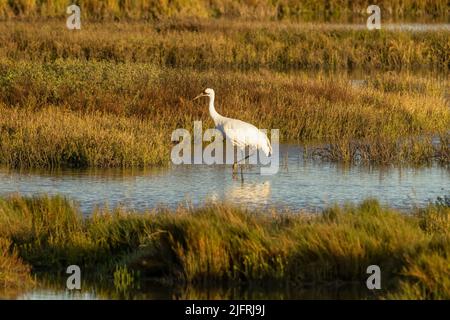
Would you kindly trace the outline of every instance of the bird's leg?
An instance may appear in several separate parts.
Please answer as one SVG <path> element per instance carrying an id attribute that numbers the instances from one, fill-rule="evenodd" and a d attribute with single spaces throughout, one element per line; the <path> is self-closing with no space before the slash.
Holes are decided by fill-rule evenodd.
<path id="1" fill-rule="evenodd" d="M 242 183 L 244 181 L 243 170 L 243 166 L 245 165 L 241 164 L 241 179 Z"/>

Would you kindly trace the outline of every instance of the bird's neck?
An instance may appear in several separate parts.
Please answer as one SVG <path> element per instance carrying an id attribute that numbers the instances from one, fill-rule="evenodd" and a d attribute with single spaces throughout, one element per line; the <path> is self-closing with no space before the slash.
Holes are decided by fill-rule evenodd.
<path id="1" fill-rule="evenodd" d="M 215 110 L 214 103 L 214 95 L 213 95 L 209 97 L 209 112 L 215 123 L 216 125 L 219 121 L 220 123 L 221 115 Z"/>

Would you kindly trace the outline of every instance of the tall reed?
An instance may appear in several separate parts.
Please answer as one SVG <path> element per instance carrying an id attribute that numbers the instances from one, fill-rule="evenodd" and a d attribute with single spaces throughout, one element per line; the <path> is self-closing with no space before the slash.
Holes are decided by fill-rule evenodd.
<path id="1" fill-rule="evenodd" d="M 80 212 L 71 201 L 60 197 L 43 196 L 30 198 L 16 197 L 0 199 L 0 232 L 11 250 L 17 252 L 19 258 L 38 270 L 45 272 L 61 272 L 69 264 L 78 264 L 87 272 L 97 272 L 112 279 L 117 270 L 128 270 L 126 274 L 139 273 L 143 278 L 151 278 L 174 285 L 202 286 L 271 283 L 296 287 L 333 281 L 355 281 L 365 285 L 366 269 L 371 264 L 379 265 L 383 273 L 383 290 L 380 297 L 394 296 L 399 298 L 448 299 L 450 295 L 448 274 L 450 239 L 450 212 L 448 206 L 437 204 L 405 214 L 383 207 L 375 200 L 369 199 L 357 205 L 334 206 L 317 215 L 271 211 L 258 212 L 223 204 L 211 204 L 198 208 L 159 209 L 139 214 L 121 209 L 110 211 L 106 209 L 97 210 L 90 218 L 82 219 Z M 126 276 L 128 284 L 134 280 Z"/>

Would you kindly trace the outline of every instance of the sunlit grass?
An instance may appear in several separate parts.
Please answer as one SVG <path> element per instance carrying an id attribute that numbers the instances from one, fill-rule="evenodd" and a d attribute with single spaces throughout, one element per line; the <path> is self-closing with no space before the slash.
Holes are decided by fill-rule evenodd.
<path id="1" fill-rule="evenodd" d="M 203 120 L 205 129 L 213 126 L 204 100 L 190 100 L 206 87 L 215 88 L 217 109 L 223 115 L 244 120 L 265 129 L 280 129 L 281 142 L 297 142 L 314 146 L 313 155 L 332 161 L 423 165 L 436 161 L 447 166 L 449 159 L 449 143 L 450 114 L 448 102 L 449 31 L 421 32 L 394 31 L 370 32 L 366 30 L 326 29 L 315 30 L 313 25 L 303 26 L 290 23 L 252 22 L 164 20 L 156 23 L 90 23 L 80 32 L 74 33 L 59 27 L 60 21 L 43 22 L 39 25 L 23 22 L 6 22 L 0 26 L 0 163 L 12 167 L 127 167 L 169 164 L 172 130 L 179 128 L 192 129 L 194 120 Z M 432 69 L 435 74 L 419 72 L 415 69 Z"/>
<path id="2" fill-rule="evenodd" d="M 343 21 L 355 22 L 367 19 L 366 8 L 373 3 L 367 0 L 350 2 L 337 0 L 325 1 L 286 1 L 282 0 L 264 1 L 245 0 L 241 1 L 225 0 L 208 1 L 204 0 L 174 0 L 170 1 L 158 0 L 143 0 L 129 1 L 111 0 L 98 2 L 91 0 L 80 0 L 73 2 L 81 6 L 82 18 L 92 20 L 157 20 L 171 18 L 218 18 L 222 17 L 258 20 Z M 448 17 L 448 3 L 444 0 L 427 1 L 423 0 L 402 0 L 396 1 L 380 0 L 376 3 L 383 9 L 383 18 L 387 21 L 398 20 L 429 21 L 446 21 Z M 66 14 L 65 10 L 69 3 L 64 0 L 43 1 L 37 0 L 0 1 L 0 19 L 23 18 L 44 18 L 62 17 Z"/>
<path id="3" fill-rule="evenodd" d="M 450 293 L 448 283 L 450 212 L 448 206 L 432 205 L 407 215 L 380 206 L 376 200 L 367 200 L 356 206 L 332 207 L 317 215 L 298 213 L 257 212 L 222 204 L 211 204 L 196 209 L 180 208 L 176 210 L 160 209 L 140 214 L 120 209 L 113 211 L 104 209 L 85 219 L 71 202 L 60 197 L 42 197 L 24 198 L 17 196 L 0 200 L 0 232 L 9 244 L 10 250 L 15 250 L 19 258 L 32 266 L 33 270 L 61 273 L 68 264 L 77 264 L 92 272 L 99 272 L 126 287 L 136 279 L 129 275 L 140 274 L 140 278 L 150 278 L 175 286 L 186 284 L 194 286 L 227 284 L 270 283 L 298 286 L 336 281 L 365 283 L 367 265 L 378 264 L 382 270 L 383 286 L 380 296 L 403 298 L 449 298 Z"/>
<path id="4" fill-rule="evenodd" d="M 141 167 L 151 165 L 168 165 L 170 150 L 164 135 L 165 131 L 160 129 L 157 124 L 135 118 L 94 113 L 84 114 L 62 110 L 57 107 L 47 107 L 41 110 L 37 111 L 0 107 L 2 116 L 0 122 L 0 133 L 2 137 L 0 143 L 0 163 L 12 167 L 45 167 L 49 168 L 66 167 Z"/>

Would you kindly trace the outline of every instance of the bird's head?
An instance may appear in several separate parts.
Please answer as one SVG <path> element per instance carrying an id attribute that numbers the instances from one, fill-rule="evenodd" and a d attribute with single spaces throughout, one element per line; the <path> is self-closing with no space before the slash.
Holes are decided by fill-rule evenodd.
<path id="1" fill-rule="evenodd" d="M 207 96 L 208 97 L 214 96 L 214 90 L 210 88 L 206 88 L 203 92 L 194 98 L 193 100 L 195 100 L 201 97 Z"/>

